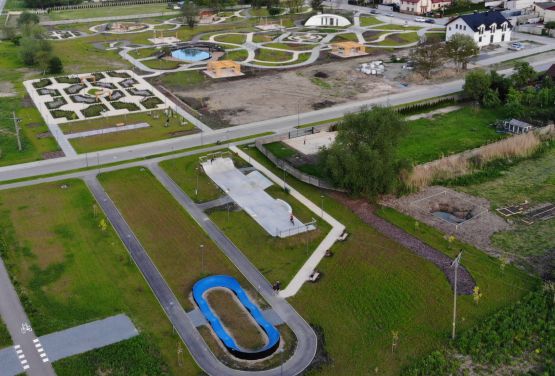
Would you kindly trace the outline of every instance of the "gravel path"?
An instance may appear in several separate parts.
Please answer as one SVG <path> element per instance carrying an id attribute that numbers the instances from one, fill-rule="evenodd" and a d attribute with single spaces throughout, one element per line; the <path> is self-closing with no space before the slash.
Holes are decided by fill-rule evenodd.
<path id="1" fill-rule="evenodd" d="M 365 201 L 360 199 L 351 199 L 342 194 L 332 193 L 333 197 L 338 200 L 350 209 L 365 222 L 384 235 L 394 240 L 408 249 L 417 255 L 435 264 L 445 275 L 452 287 L 454 284 L 454 269 L 450 267 L 452 259 L 447 256 L 443 253 L 431 247 L 398 227 L 379 217 L 375 214 L 372 205 Z M 469 272 L 461 265 L 458 272 L 458 288 L 457 293 L 460 295 L 468 295 L 472 294 L 475 283 Z"/>

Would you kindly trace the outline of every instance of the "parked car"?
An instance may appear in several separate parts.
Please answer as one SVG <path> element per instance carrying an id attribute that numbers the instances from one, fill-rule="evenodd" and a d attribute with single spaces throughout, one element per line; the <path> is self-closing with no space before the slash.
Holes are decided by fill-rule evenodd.
<path id="1" fill-rule="evenodd" d="M 425 22 L 426 20 L 425 18 L 421 17 L 418 17 L 414 18 L 414 21 L 417 22 Z"/>
<path id="2" fill-rule="evenodd" d="M 431 24 L 435 24 L 435 20 L 433 19 L 426 19 L 424 22 Z"/>
<path id="3" fill-rule="evenodd" d="M 520 42 L 514 42 L 509 45 L 509 50 L 515 51 L 519 51 L 525 48 L 524 47 Z"/>
<path id="4" fill-rule="evenodd" d="M 370 12 L 372 14 L 377 14 L 377 11 L 375 9 L 371 9 Z"/>
<path id="5" fill-rule="evenodd" d="M 385 16 L 389 17 L 393 17 L 393 13 L 386 13 Z"/>

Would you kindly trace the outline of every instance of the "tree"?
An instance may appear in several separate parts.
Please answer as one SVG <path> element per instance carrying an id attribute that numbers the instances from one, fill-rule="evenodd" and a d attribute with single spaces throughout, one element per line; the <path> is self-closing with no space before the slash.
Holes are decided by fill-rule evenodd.
<path id="1" fill-rule="evenodd" d="M 40 50 L 35 53 L 35 55 L 34 59 L 39 68 L 42 72 L 43 76 L 45 74 L 48 68 L 51 57 L 50 52 L 44 50 Z"/>
<path id="2" fill-rule="evenodd" d="M 481 69 L 476 69 L 466 74 L 465 81 L 463 88 L 465 95 L 466 95 L 474 100 L 479 103 L 482 103 L 484 96 L 489 89 L 490 91 L 490 75 Z"/>
<path id="3" fill-rule="evenodd" d="M 400 166 L 396 156 L 397 145 L 405 128 L 405 123 L 397 112 L 389 108 L 375 107 L 370 110 L 364 110 L 359 113 L 346 115 L 338 127 L 338 133 L 335 141 L 329 148 L 325 148 L 320 154 L 320 159 L 324 172 L 331 182 L 340 188 L 346 189 L 355 194 L 361 194 L 369 198 L 374 198 L 378 195 L 389 192 L 395 184 Z"/>
<path id="4" fill-rule="evenodd" d="M 2 33 L 5 39 L 10 40 L 14 45 L 18 45 L 19 43 L 19 38 L 20 38 L 17 34 L 17 29 L 11 26 L 4 26 L 2 29 Z"/>
<path id="5" fill-rule="evenodd" d="M 35 64 L 35 55 L 38 50 L 38 41 L 33 38 L 25 37 L 20 40 L 20 47 L 19 51 L 20 57 L 25 65 L 31 66 Z"/>
<path id="6" fill-rule="evenodd" d="M 48 73 L 52 74 L 56 74 L 64 72 L 63 71 L 63 64 L 60 58 L 56 56 L 52 56 L 49 61 L 48 64 Z"/>
<path id="7" fill-rule="evenodd" d="M 22 12 L 17 20 L 17 25 L 20 27 L 24 25 L 33 24 L 39 24 L 40 20 L 38 15 L 34 13 L 31 13 L 27 11 L 23 11 L 25 12 Z"/>
<path id="8" fill-rule="evenodd" d="M 449 58 L 456 64 L 457 68 L 462 66 L 462 69 L 466 69 L 468 62 L 475 56 L 479 53 L 479 48 L 473 38 L 469 36 L 456 33 L 458 34 L 453 35 L 450 40 L 446 42 L 446 53 Z"/>
<path id="9" fill-rule="evenodd" d="M 300 12 L 302 6 L 304 1 L 302 0 L 287 0 L 286 2 L 287 6 L 290 10 L 290 13 L 296 13 Z"/>
<path id="10" fill-rule="evenodd" d="M 514 66 L 514 70 L 515 72 L 512 77 L 512 81 L 516 87 L 521 88 L 529 84 L 537 78 L 537 73 L 531 65 L 527 62 L 516 62 Z"/>
<path id="11" fill-rule="evenodd" d="M 512 81 L 510 78 L 503 76 L 499 74 L 493 69 L 490 73 L 490 87 L 493 91 L 497 92 L 498 96 L 501 101 L 505 101 L 509 90 L 512 85 Z"/>
<path id="12" fill-rule="evenodd" d="M 192 30 L 196 25 L 198 20 L 198 16 L 199 12 L 197 7 L 196 4 L 189 0 L 183 5 L 182 9 L 183 23 L 186 23 Z"/>
<path id="13" fill-rule="evenodd" d="M 498 93 L 498 92 L 492 89 L 488 89 L 484 95 L 482 99 L 482 103 L 484 107 L 490 108 L 494 108 L 500 106 L 502 102 Z"/>
<path id="14" fill-rule="evenodd" d="M 323 0 L 311 0 L 310 4 L 313 10 L 316 11 L 322 11 L 323 7 Z"/>
<path id="15" fill-rule="evenodd" d="M 421 45 L 414 49 L 411 55 L 411 59 L 414 63 L 416 71 L 420 73 L 426 78 L 430 78 L 431 72 L 436 69 L 442 66 L 445 60 L 444 45 L 436 40 L 432 42 Z"/>

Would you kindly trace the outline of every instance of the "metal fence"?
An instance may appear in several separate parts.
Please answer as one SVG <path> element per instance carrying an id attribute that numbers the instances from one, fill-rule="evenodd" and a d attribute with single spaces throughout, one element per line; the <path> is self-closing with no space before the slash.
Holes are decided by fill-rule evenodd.
<path id="1" fill-rule="evenodd" d="M 321 129 L 328 129 L 331 125 L 324 125 L 324 126 L 305 128 L 300 128 L 292 130 L 286 133 L 278 134 L 262 138 L 256 140 L 255 144 L 257 149 L 263 154 L 275 165 L 280 169 L 291 175 L 297 179 L 308 184 L 324 189 L 342 192 L 346 191 L 335 187 L 326 181 L 311 175 L 302 172 L 293 166 L 285 160 L 278 158 L 263 146 L 269 143 L 281 141 L 287 139 L 301 137 L 308 134 L 312 134 Z"/>

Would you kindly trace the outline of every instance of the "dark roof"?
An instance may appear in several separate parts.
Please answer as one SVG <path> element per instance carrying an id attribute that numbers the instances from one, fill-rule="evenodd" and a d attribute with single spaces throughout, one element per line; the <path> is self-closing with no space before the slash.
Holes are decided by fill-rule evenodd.
<path id="1" fill-rule="evenodd" d="M 546 72 L 547 75 L 552 78 L 555 79 L 555 64 L 552 64 L 551 66 Z"/>
<path id="2" fill-rule="evenodd" d="M 534 5 L 539 7 L 543 9 L 547 9 L 552 7 L 555 6 L 555 2 L 551 1 L 553 2 L 540 2 L 534 3 Z"/>
<path id="3" fill-rule="evenodd" d="M 479 26 L 485 25 L 486 29 L 490 27 L 491 25 L 496 24 L 497 27 L 500 27 L 503 22 L 508 22 L 509 28 L 513 28 L 511 24 L 500 12 L 493 11 L 489 11 L 480 13 L 470 14 L 460 16 L 448 22 L 448 24 L 453 22 L 458 19 L 463 19 L 468 26 L 474 31 L 478 31 Z"/>

